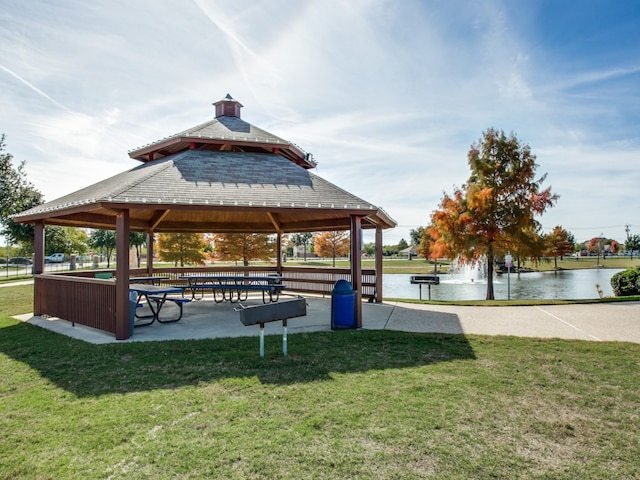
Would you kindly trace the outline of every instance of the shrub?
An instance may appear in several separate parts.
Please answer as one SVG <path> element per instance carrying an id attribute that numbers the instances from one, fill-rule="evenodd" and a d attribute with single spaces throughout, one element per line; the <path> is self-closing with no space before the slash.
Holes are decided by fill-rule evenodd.
<path id="1" fill-rule="evenodd" d="M 612 276 L 611 280 L 611 284 L 613 291 L 616 296 L 625 296 L 640 295 L 640 266 L 620 272 L 619 272 Z"/>

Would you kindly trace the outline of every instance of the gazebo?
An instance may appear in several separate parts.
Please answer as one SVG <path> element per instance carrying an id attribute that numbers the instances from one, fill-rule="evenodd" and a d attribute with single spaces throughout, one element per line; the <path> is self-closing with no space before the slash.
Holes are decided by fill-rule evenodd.
<path id="1" fill-rule="evenodd" d="M 395 227 L 396 223 L 381 209 L 321 178 L 311 171 L 316 165 L 313 157 L 294 144 L 250 124 L 241 118 L 241 104 L 229 95 L 215 103 L 214 119 L 131 151 L 128 156 L 142 163 L 132 169 L 60 198 L 35 207 L 14 216 L 14 221 L 35 224 L 34 251 L 34 314 L 55 316 L 115 333 L 117 339 L 129 338 L 129 276 L 135 273 L 153 274 L 154 233 L 191 232 L 240 233 L 265 233 L 277 235 L 277 262 L 273 270 L 289 279 L 293 289 L 327 292 L 327 280 L 282 265 L 281 236 L 286 233 L 350 230 L 351 262 L 349 271 L 331 279 L 348 277 L 356 293 L 356 326 L 362 325 L 361 304 L 364 286 L 370 286 L 367 296 L 380 303 L 382 294 L 382 230 Z M 45 273 L 44 264 L 44 225 L 55 225 L 116 230 L 116 282 L 106 282 L 94 279 L 92 272 L 76 271 L 63 275 Z M 368 275 L 374 279 L 363 285 L 361 262 L 362 229 L 376 229 L 376 269 Z M 129 231 L 147 232 L 147 266 L 143 272 L 135 272 L 129 265 Z M 324 290 L 312 288 L 322 283 Z"/>

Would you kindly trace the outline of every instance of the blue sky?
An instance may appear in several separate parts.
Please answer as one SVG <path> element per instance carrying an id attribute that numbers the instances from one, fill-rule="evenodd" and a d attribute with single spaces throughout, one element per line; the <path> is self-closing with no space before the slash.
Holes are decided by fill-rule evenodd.
<path id="1" fill-rule="evenodd" d="M 29 180 L 50 200 L 138 165 L 126 152 L 214 117 L 213 103 L 229 93 L 243 104 L 243 119 L 293 142 L 315 155 L 318 175 L 386 210 L 400 225 L 383 236 L 385 245 L 408 239 L 410 229 L 426 225 L 443 194 L 464 183 L 469 175 L 466 153 L 489 126 L 514 133 L 537 154 L 538 174 L 548 174 L 545 184 L 560 196 L 558 204 L 539 219 L 545 232 L 560 224 L 581 241 L 601 235 L 624 242 L 626 225 L 637 235 L 640 231 L 640 2 L 633 0 L 498 1 L 338 0 L 295 1 L 283 0 L 141 0 L 79 1 L 0 0 L 0 133 L 6 133 L 7 150 L 19 161 L 26 160 Z"/>

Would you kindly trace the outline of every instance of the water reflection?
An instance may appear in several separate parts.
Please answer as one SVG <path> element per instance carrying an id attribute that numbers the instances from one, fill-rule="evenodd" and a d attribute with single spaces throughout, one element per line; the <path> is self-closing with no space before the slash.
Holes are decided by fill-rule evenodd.
<path id="1" fill-rule="evenodd" d="M 599 285 L 604 296 L 613 296 L 610 280 L 613 275 L 622 269 L 586 269 L 584 270 L 570 270 L 555 272 L 535 272 L 510 275 L 510 285 L 511 299 L 588 299 L 599 298 L 599 294 L 595 284 Z M 431 300 L 483 300 L 486 296 L 486 280 L 468 280 L 452 279 L 445 275 L 440 275 L 440 285 L 431 286 Z M 410 274 L 383 274 L 383 297 L 415 299 L 420 298 L 419 286 L 410 284 Z M 507 274 L 497 276 L 494 282 L 494 294 L 496 299 L 507 299 Z M 422 299 L 428 299 L 428 290 L 427 285 L 422 285 Z"/>

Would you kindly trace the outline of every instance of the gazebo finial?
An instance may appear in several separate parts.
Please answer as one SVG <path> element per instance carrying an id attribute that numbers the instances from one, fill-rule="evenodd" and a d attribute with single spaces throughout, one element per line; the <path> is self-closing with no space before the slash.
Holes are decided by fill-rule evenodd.
<path id="1" fill-rule="evenodd" d="M 217 118 L 223 116 L 241 117 L 240 111 L 243 105 L 232 97 L 228 92 L 227 94 L 223 99 L 211 104 L 215 106 L 216 112 L 215 117 Z"/>

